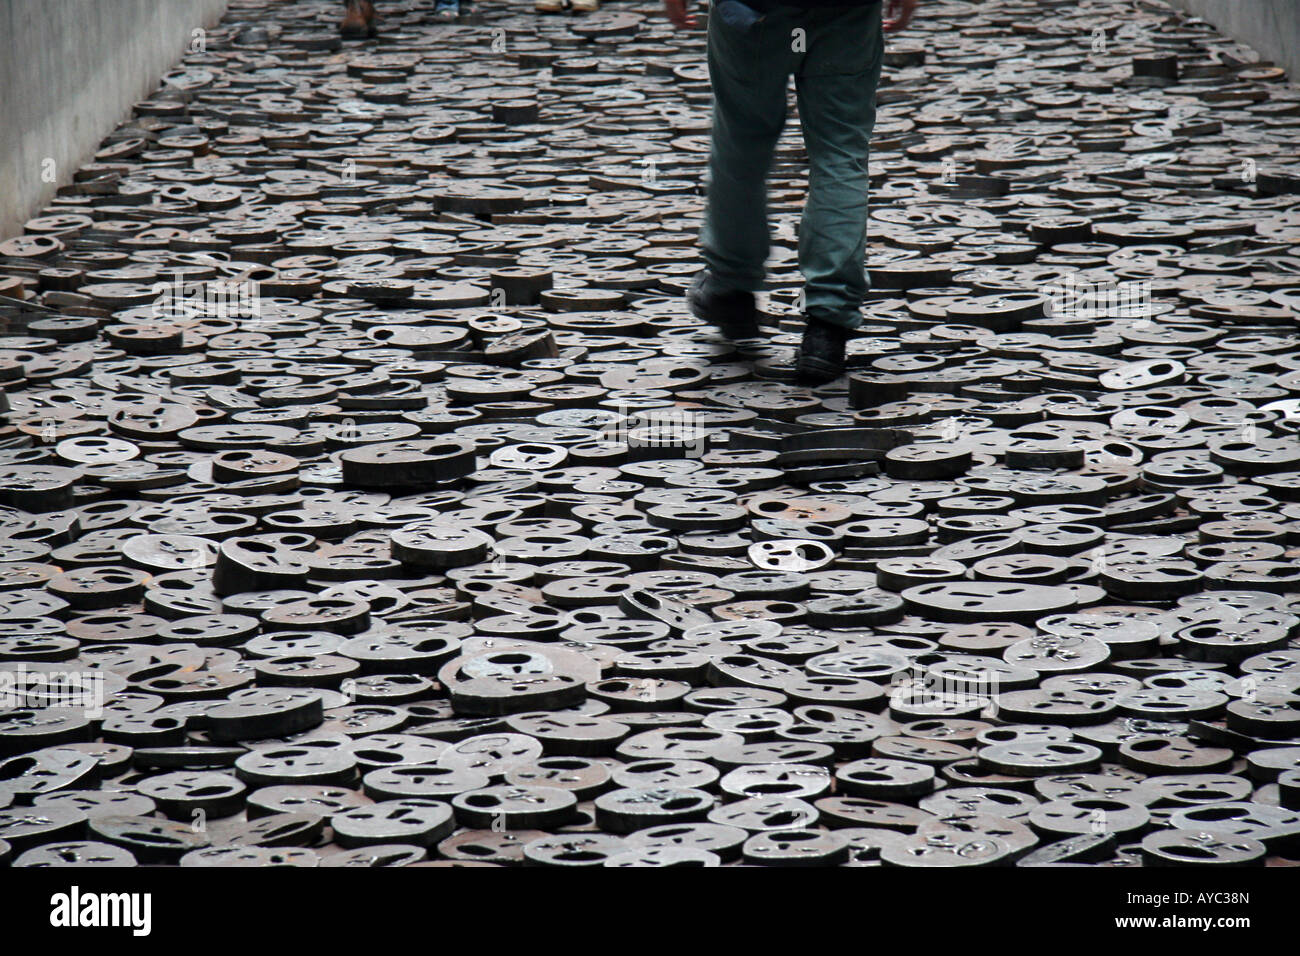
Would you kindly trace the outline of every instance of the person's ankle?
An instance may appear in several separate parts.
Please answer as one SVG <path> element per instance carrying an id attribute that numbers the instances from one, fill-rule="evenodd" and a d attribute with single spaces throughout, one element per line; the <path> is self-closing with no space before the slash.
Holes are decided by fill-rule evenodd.
<path id="1" fill-rule="evenodd" d="M 846 341 L 850 335 L 851 329 L 848 325 L 842 322 L 838 322 L 828 317 L 816 315 L 806 315 L 805 320 L 805 336 L 809 333 L 832 340 Z"/>
<path id="2" fill-rule="evenodd" d="M 851 331 L 848 326 L 814 316 L 806 316 L 805 328 L 797 360 L 797 371 L 799 379 L 810 384 L 822 384 L 833 380 L 843 373 L 845 366 L 847 341 Z"/>
<path id="3" fill-rule="evenodd" d="M 687 294 L 687 299 L 692 313 L 702 320 L 719 328 L 727 339 L 751 339 L 760 336 L 754 293 L 729 287 L 718 279 L 707 269 L 696 275 Z"/>

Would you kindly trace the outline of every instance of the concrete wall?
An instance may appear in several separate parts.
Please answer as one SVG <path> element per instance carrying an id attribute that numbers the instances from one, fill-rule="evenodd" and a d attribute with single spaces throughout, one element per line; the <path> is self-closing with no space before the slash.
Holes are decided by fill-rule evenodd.
<path id="1" fill-rule="evenodd" d="M 1249 45 L 1265 58 L 1286 69 L 1291 83 L 1300 83 L 1300 0 L 1171 0 L 1175 5 L 1214 25 L 1223 33 Z"/>
<path id="2" fill-rule="evenodd" d="M 76 167 L 91 158 L 102 138 L 130 114 L 130 105 L 148 95 L 187 50 L 194 27 L 213 27 L 226 7 L 226 0 L 0 0 L 0 239 L 21 233 L 22 224 L 47 202 L 57 186 L 69 182 Z M 44 159 L 53 159 L 56 182 L 42 181 Z"/>

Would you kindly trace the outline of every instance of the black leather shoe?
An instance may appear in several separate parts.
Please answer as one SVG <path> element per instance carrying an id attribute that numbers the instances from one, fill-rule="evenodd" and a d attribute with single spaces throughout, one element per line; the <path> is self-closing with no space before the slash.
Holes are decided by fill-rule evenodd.
<path id="1" fill-rule="evenodd" d="M 718 328 L 726 339 L 733 341 L 756 338 L 760 336 L 754 297 L 753 293 L 740 291 L 718 291 L 706 270 L 697 273 L 687 293 L 687 301 L 692 314 L 703 321 Z"/>
<path id="2" fill-rule="evenodd" d="M 846 345 L 849 329 L 808 317 L 797 362 L 797 373 L 800 380 L 812 384 L 822 384 L 832 381 L 844 373 Z"/>

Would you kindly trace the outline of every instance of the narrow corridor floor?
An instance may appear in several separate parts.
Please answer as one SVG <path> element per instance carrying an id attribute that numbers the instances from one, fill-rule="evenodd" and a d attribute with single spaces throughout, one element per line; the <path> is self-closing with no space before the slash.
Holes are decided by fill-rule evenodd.
<path id="1" fill-rule="evenodd" d="M 833 865 L 875 866 L 1283 864 L 1300 856 L 1300 92 L 1248 50 L 1155 0 L 930 1 L 888 47 L 873 149 L 868 298 L 843 379 L 809 390 L 792 376 L 802 322 L 795 246 L 806 175 L 794 108 L 771 175 L 772 246 L 758 354 L 742 354 L 686 311 L 708 161 L 709 89 L 702 33 L 675 33 L 652 4 L 611 2 L 599 14 L 539 16 L 526 4 L 477 3 L 459 23 L 435 22 L 431 3 L 384 3 L 378 38 L 342 42 L 337 2 L 236 2 L 19 237 L 0 242 L 0 539 L 0 862 L 41 865 Z"/>

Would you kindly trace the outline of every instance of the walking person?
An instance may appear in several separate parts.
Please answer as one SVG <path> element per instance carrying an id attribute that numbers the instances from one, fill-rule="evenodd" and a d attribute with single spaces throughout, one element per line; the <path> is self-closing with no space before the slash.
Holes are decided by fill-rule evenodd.
<path id="1" fill-rule="evenodd" d="M 687 296 L 692 312 L 735 341 L 759 336 L 754 294 L 761 287 L 770 243 L 766 212 L 766 177 L 786 118 L 788 77 L 795 77 L 799 117 L 809 160 L 809 186 L 799 230 L 798 263 L 805 280 L 804 298 L 805 329 L 796 369 L 803 381 L 822 384 L 843 374 L 847 337 L 861 322 L 860 306 L 868 287 L 864 261 L 868 198 L 868 153 L 883 52 L 883 32 L 903 29 L 910 21 L 919 0 L 882 0 L 861 0 L 713 0 L 708 17 L 708 65 L 713 90 L 712 143 L 706 216 L 700 239 L 706 268 L 697 276 Z M 668 17 L 679 30 L 696 25 L 685 0 L 664 0 Z"/>
<path id="2" fill-rule="evenodd" d="M 373 0 L 344 0 L 344 15 L 339 25 L 339 30 L 344 39 L 363 39 L 376 37 L 379 18 Z M 453 22 L 459 19 L 462 13 L 460 0 L 435 0 L 432 12 L 433 19 L 443 22 Z"/>
<path id="3" fill-rule="evenodd" d="M 536 12 L 546 14 L 553 14 L 565 12 L 582 13 L 592 13 L 599 10 L 599 0 L 536 0 L 535 7 Z"/>

